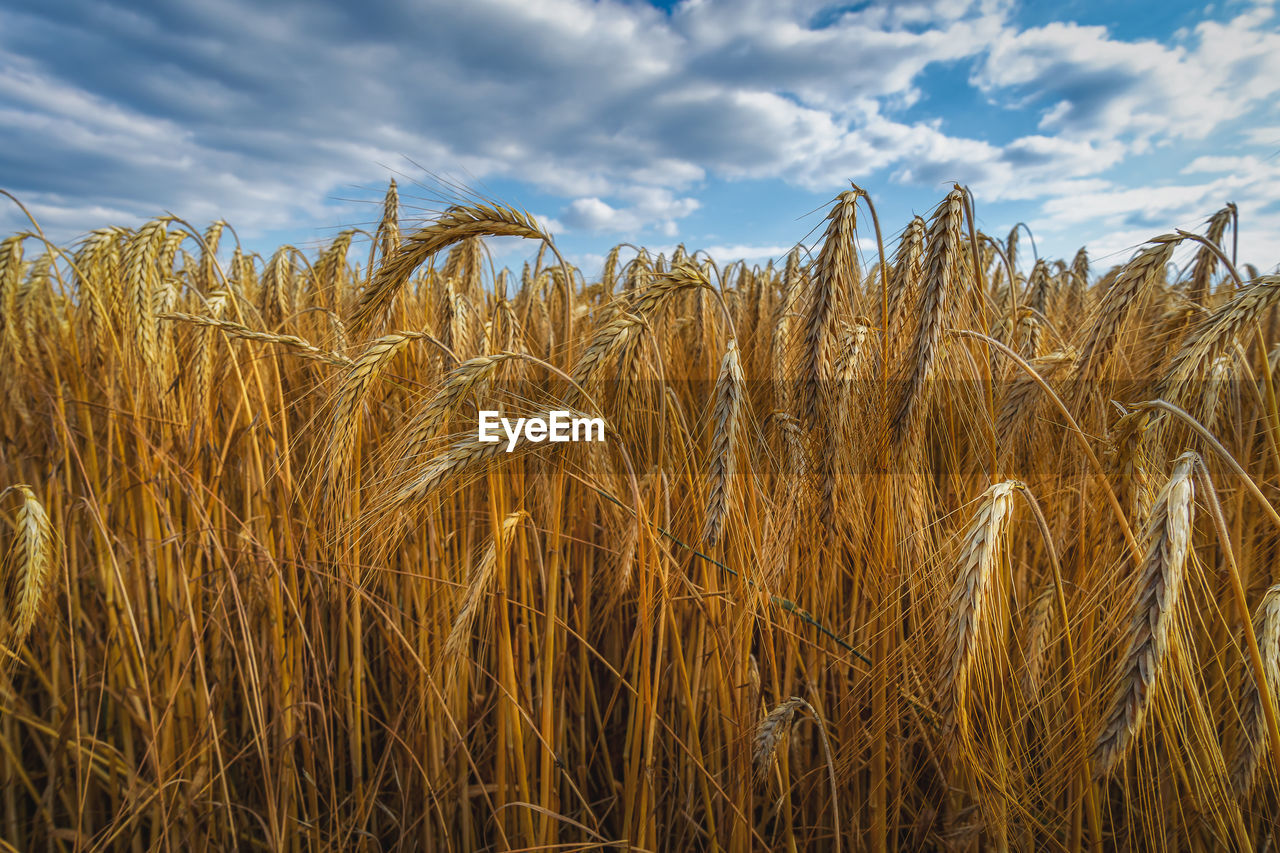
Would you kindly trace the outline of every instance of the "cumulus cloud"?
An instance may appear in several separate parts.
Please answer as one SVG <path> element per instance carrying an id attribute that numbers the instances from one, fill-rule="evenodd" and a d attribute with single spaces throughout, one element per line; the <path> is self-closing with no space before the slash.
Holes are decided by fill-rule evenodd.
<path id="1" fill-rule="evenodd" d="M 678 229 L 677 221 L 698 208 L 698 200 L 691 198 L 677 198 L 662 188 L 642 187 L 624 192 L 633 202 L 625 207 L 615 207 L 596 197 L 579 198 L 572 201 L 561 214 L 561 220 L 569 228 L 593 233 L 616 234 L 633 233 L 655 223 L 659 232 L 666 236 L 674 236 Z"/>
<path id="2" fill-rule="evenodd" d="M 1273 268 L 1280 259 L 1280 208 L 1273 191 L 1280 183 L 1280 159 L 1265 160 L 1254 157 L 1229 157 L 1205 156 L 1192 161 L 1183 171 L 1196 180 L 1141 187 L 1111 187 L 1045 200 L 1040 227 L 1047 233 L 1071 230 L 1087 223 L 1097 236 L 1090 248 L 1101 256 L 1112 255 L 1114 263 L 1135 246 L 1154 235 L 1179 227 L 1193 231 L 1202 227 L 1207 216 L 1230 200 L 1238 204 L 1241 224 L 1239 247 L 1241 261 L 1251 261 L 1265 269 Z"/>
<path id="3" fill-rule="evenodd" d="M 1156 139 L 1174 137 L 1203 138 L 1224 122 L 1237 117 L 1280 92 L 1280 33 L 1275 30 L 1274 9 L 1261 2 L 1226 22 L 1204 21 L 1184 36 L 1184 43 L 1167 45 L 1151 40 L 1131 42 L 1113 38 L 1104 27 L 1061 22 L 1023 31 L 1005 30 L 994 40 L 973 81 L 992 97 L 1025 108 L 1042 109 L 1040 128 L 1076 139 L 1127 140 L 1138 149 Z"/>
<path id="4" fill-rule="evenodd" d="M 520 179 L 543 195 L 558 227 L 570 233 L 632 239 L 673 237 L 702 206 L 701 195 L 720 181 L 773 180 L 824 193 L 854 178 L 936 189 L 953 180 L 970 184 L 981 199 L 1036 204 L 1048 229 L 1080 225 L 1064 213 L 1071 199 L 1090 198 L 1110 223 L 1129 202 L 1120 167 L 1149 147 L 1205 138 L 1235 121 L 1239 145 L 1276 146 L 1278 121 L 1271 104 L 1280 90 L 1280 36 L 1269 4 L 1249 5 L 1224 21 L 1204 20 L 1168 42 L 1123 40 L 1102 27 L 1063 23 L 1021 28 L 1011 0 L 922 0 L 850 4 L 805 0 L 684 0 L 669 13 L 633 0 L 373 0 L 355 6 L 333 2 L 214 0 L 176 4 L 152 0 L 10 0 L 0 12 L 0 184 L 28 200 L 48 225 L 73 231 L 173 210 L 195 220 L 225 216 L 246 232 L 333 222 L 333 199 L 380 182 L 407 157 L 433 171 L 470 180 Z M 931 72 L 943 72 L 997 119 L 1014 106 L 1031 120 L 956 133 L 949 104 L 929 97 Z M 1181 184 L 1150 195 L 1143 209 L 1157 213 L 1237 186 L 1224 177 L 1201 181 L 1216 165 L 1202 158 L 1181 172 Z M 7 209 L 0 226 L 15 227 Z"/>
<path id="5" fill-rule="evenodd" d="M 708 246 L 704 249 L 711 257 L 728 261 L 742 260 L 747 261 L 757 261 L 778 260 L 784 258 L 795 246 L 735 244 L 729 245 L 714 245 Z"/>

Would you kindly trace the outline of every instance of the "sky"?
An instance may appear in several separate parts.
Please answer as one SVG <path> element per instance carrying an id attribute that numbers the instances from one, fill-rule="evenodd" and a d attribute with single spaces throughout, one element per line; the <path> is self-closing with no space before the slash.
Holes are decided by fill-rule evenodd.
<path id="1" fill-rule="evenodd" d="M 677 244 L 760 263 L 820 237 L 824 208 L 853 181 L 871 194 L 890 242 L 914 213 L 926 216 L 956 181 L 974 192 L 979 227 L 999 236 L 1026 222 L 1041 256 L 1068 258 L 1084 244 L 1098 267 L 1120 262 L 1144 239 L 1178 227 L 1194 229 L 1229 200 L 1239 204 L 1239 257 L 1269 271 L 1280 259 L 1280 12 L 1272 2 L 1220 3 L 966 0 L 830 3 L 813 0 L 467 0 L 367 0 L 361 3 L 273 0 L 0 0 L 0 187 L 21 199 L 57 242 L 108 224 L 132 225 L 169 211 L 198 226 L 224 217 L 248 247 L 265 253 L 285 241 L 312 250 L 347 226 L 373 228 L 388 179 L 398 179 L 407 227 L 451 203 L 457 187 L 528 210 L 549 227 L 562 251 L 594 275 L 610 246 L 625 241 L 667 251 Z M 0 196 L 0 233 L 29 227 L 17 206 Z M 534 247 L 503 241 L 494 248 L 499 263 L 518 264 Z"/>

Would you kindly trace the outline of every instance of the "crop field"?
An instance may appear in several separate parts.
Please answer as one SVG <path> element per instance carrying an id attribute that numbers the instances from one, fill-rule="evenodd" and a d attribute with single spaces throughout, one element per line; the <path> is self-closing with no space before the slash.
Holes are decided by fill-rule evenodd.
<path id="1" fill-rule="evenodd" d="M 1234 205 L 1099 263 L 1037 257 L 1027 233 L 982 234 L 971 194 L 956 185 L 925 218 L 883 224 L 863 189 L 841 191 L 786 258 L 758 267 L 681 247 L 665 254 L 619 245 L 598 270 L 572 267 L 536 218 L 495 201 L 468 196 L 428 217 L 403 217 L 393 182 L 375 231 L 346 230 L 320 249 L 249 253 L 229 225 L 158 218 L 137 228 L 105 227 L 60 247 L 32 227 L 0 242 L 0 850 L 725 850 L 1276 850 L 1280 753 L 1280 276 L 1260 274 L 1280 258 L 1237 258 Z M 500 418 L 587 426 L 600 420 L 603 440 L 565 441 L 496 425 Z M 523 270 L 494 269 L 488 238 L 525 238 Z"/>

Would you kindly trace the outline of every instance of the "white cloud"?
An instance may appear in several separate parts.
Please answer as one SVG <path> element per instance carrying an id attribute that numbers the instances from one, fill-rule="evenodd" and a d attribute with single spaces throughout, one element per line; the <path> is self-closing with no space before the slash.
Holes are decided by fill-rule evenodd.
<path id="1" fill-rule="evenodd" d="M 712 257 L 720 261 L 730 262 L 735 260 L 754 261 L 762 261 L 783 259 L 795 246 L 733 244 L 731 245 L 713 245 L 705 247 L 705 251 Z"/>
<path id="2" fill-rule="evenodd" d="M 1252 145 L 1280 147 L 1280 125 L 1273 125 L 1245 129 L 1242 133 L 1243 141 Z"/>
<path id="3" fill-rule="evenodd" d="M 1155 139 L 1177 137 L 1204 138 L 1220 125 L 1280 93 L 1280 33 L 1274 32 L 1272 8 L 1261 2 L 1227 22 L 1204 21 L 1195 28 L 1186 45 L 1167 45 L 1148 40 L 1130 42 L 1112 38 L 1104 27 L 1059 22 L 1019 32 L 1008 28 L 995 39 L 973 81 L 994 99 L 1043 110 L 1040 128 L 1075 139 L 1127 140 L 1135 150 L 1142 150 Z"/>
<path id="4" fill-rule="evenodd" d="M 1119 38 L 1103 28 L 1064 22 L 1020 30 L 1009 0 L 930 0 L 841 4 L 809 0 L 685 0 L 668 15 L 641 2 L 617 0 L 383 0 L 350 8 L 339 3 L 208 0 L 199 4 L 132 3 L 127 10 L 90 0 L 18 0 L 0 11 L 0 186 L 15 191 L 58 227 L 80 231 L 101 224 L 104 211 L 138 219 L 169 209 L 196 220 L 225 216 L 246 232 L 331 222 L 333 196 L 358 195 L 408 158 L 428 169 L 474 182 L 517 178 L 564 202 L 543 201 L 557 233 L 673 238 L 700 204 L 699 194 L 714 181 L 776 178 L 811 191 L 837 191 L 849 180 L 882 179 L 941 191 L 950 180 L 970 184 L 980 200 L 1039 204 L 1036 229 L 1129 233 L 1162 216 L 1201 217 L 1231 196 L 1269 217 L 1258 181 L 1273 179 L 1263 158 L 1280 144 L 1274 101 L 1280 93 L 1280 38 L 1271 6 L 1254 3 L 1223 22 L 1203 21 L 1166 43 Z M 966 97 L 1021 109 L 966 135 L 955 131 L 948 104 L 925 98 L 926 72 L 940 68 L 975 88 Z M 1169 170 L 1167 185 L 1133 191 L 1119 168 L 1153 147 L 1212 139 L 1232 127 L 1228 145 Z M 0 227 L 15 227 L 11 212 L 0 212 Z"/>
<path id="5" fill-rule="evenodd" d="M 1231 157 L 1203 157 L 1194 161 L 1183 171 L 1203 178 L 1200 182 L 1097 190 L 1045 201 L 1040 226 L 1047 234 L 1086 226 L 1098 236 L 1090 248 L 1101 254 L 1121 252 L 1151 237 L 1177 228 L 1200 230 L 1206 217 L 1232 200 L 1238 204 L 1241 230 L 1239 244 L 1241 262 L 1252 262 L 1263 269 L 1272 268 L 1280 259 L 1280 213 L 1273 191 L 1280 183 L 1280 160 L 1262 161 L 1255 158 Z"/>
<path id="6" fill-rule="evenodd" d="M 596 197 L 579 198 L 572 201 L 559 216 L 569 229 L 598 233 L 629 235 L 639 233 L 647 227 L 654 227 L 665 236 L 673 236 L 678 230 L 677 221 L 699 208 L 699 201 L 690 197 L 678 198 L 665 189 L 649 187 L 639 187 L 626 190 L 621 194 L 631 202 L 626 207 L 616 207 Z"/>

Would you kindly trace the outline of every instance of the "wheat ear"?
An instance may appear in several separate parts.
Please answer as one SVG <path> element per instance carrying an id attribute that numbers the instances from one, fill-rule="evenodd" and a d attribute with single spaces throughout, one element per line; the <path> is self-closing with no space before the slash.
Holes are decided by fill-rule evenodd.
<path id="1" fill-rule="evenodd" d="M 708 501 L 702 538 L 710 546 L 714 546 L 719 538 L 727 514 L 729 497 L 735 470 L 735 454 L 744 393 L 744 382 L 736 339 L 731 338 L 728 343 L 715 389 L 715 403 L 713 413 L 713 434 L 711 448 L 711 463 L 708 475 Z"/>
<path id="2" fill-rule="evenodd" d="M 17 298 L 23 266 L 23 235 L 15 235 L 0 241 L 0 350 L 6 342 L 13 344 L 12 349 L 17 351 Z"/>
<path id="3" fill-rule="evenodd" d="M 504 554 L 511 540 L 510 534 L 517 524 L 528 515 L 523 510 L 510 513 L 503 521 L 500 532 L 492 538 L 468 576 L 467 583 L 453 623 L 443 647 L 444 660 L 447 668 L 448 682 L 452 683 L 456 676 L 457 667 L 466 656 L 466 647 L 482 602 L 491 587 L 497 569 L 499 545 Z"/>
<path id="4" fill-rule="evenodd" d="M 758 773 L 764 773 L 771 766 L 780 744 L 793 725 L 797 711 L 803 707 L 812 715 L 818 727 L 827 765 L 830 786 L 835 840 L 833 849 L 838 853 L 841 847 L 841 834 L 836 782 L 833 757 L 825 726 L 821 717 L 808 701 L 798 697 L 792 697 L 776 706 L 756 727 L 753 759 Z"/>
<path id="5" fill-rule="evenodd" d="M 1209 247 L 1202 245 L 1197 252 L 1193 265 L 1191 280 L 1187 289 L 1187 296 L 1198 303 L 1203 304 L 1209 294 L 1211 281 L 1218 258 L 1217 254 Z M 1209 217 L 1205 238 L 1215 245 L 1220 247 L 1227 227 L 1232 221 L 1236 212 L 1234 205 L 1228 205 Z"/>
<path id="6" fill-rule="evenodd" d="M 1077 371 L 1084 387 L 1102 376 L 1107 359 L 1127 319 L 1134 312 L 1142 294 L 1163 271 L 1175 247 L 1182 238 L 1167 234 L 1152 239 L 1146 247 L 1124 266 L 1104 295 L 1096 317 L 1089 326 L 1079 356 Z"/>
<path id="7" fill-rule="evenodd" d="M 822 386 L 830 373 L 830 357 L 827 344 L 830 337 L 830 325 L 840 303 L 852 294 L 856 283 L 856 212 L 859 193 L 849 189 L 838 196 L 828 216 L 829 223 L 812 274 L 812 286 L 805 323 L 804 344 L 805 356 L 804 375 L 800 398 L 800 419 L 809 430 L 816 429 L 823 409 Z"/>
<path id="8" fill-rule="evenodd" d="M 0 498 L 10 491 L 17 492 L 23 501 L 16 518 L 15 564 L 18 580 L 18 596 L 12 626 L 12 642 L 15 646 L 24 640 L 34 625 L 44 599 L 53 566 L 53 544 L 52 527 L 48 514 L 29 486 L 20 484 L 0 492 Z"/>
<path id="9" fill-rule="evenodd" d="M 1251 282 L 1243 288 L 1229 301 L 1221 305 L 1199 321 L 1173 360 L 1160 388 L 1160 396 L 1178 405 L 1186 398 L 1188 389 L 1201 379 L 1213 361 L 1227 349 L 1247 327 L 1264 316 L 1269 309 L 1280 303 L 1280 276 L 1263 276 Z"/>
<path id="10" fill-rule="evenodd" d="M 1023 674 L 1023 690 L 1028 696 L 1038 697 L 1046 659 L 1048 655 L 1054 612 L 1056 589 L 1053 583 L 1048 583 L 1031 604 L 1026 634 L 1025 668 Z"/>
<path id="11" fill-rule="evenodd" d="M 1182 586 L 1185 563 L 1190 546 L 1193 511 L 1194 486 L 1191 476 L 1198 459 L 1196 453 L 1188 452 L 1179 457 L 1168 481 L 1156 501 L 1146 528 L 1147 548 L 1139 577 L 1127 649 L 1122 659 L 1119 683 L 1094 747 L 1093 764 L 1095 776 L 1101 778 L 1109 775 L 1123 757 L 1141 728 L 1150 707 L 1168 649 L 1170 635 Z"/>
<path id="12" fill-rule="evenodd" d="M 160 316 L 159 319 L 189 323 L 218 329 L 232 337 L 284 346 L 301 357 L 331 365 L 350 368 L 355 364 L 351 359 L 336 353 L 320 349 L 303 339 L 293 335 L 275 334 L 252 329 L 233 321 L 211 317 L 178 312 L 170 312 Z"/>
<path id="13" fill-rule="evenodd" d="M 339 390 L 333 417 L 329 454 L 329 486 L 333 487 L 340 483 L 349 467 L 356 443 L 356 433 L 360 418 L 360 408 L 374 382 L 387 368 L 402 349 L 411 342 L 429 337 L 423 333 L 396 333 L 381 337 L 370 344 L 350 368 Z"/>
<path id="14" fill-rule="evenodd" d="M 1256 784 L 1262 764 L 1261 758 L 1267 751 L 1267 735 L 1264 702 L 1276 702 L 1280 694 L 1280 583 L 1267 590 L 1253 617 L 1253 626 L 1262 658 L 1266 693 L 1260 692 L 1251 672 L 1245 675 L 1240 705 L 1242 731 L 1231 766 L 1231 780 L 1237 795 L 1242 798 L 1247 797 Z"/>
<path id="15" fill-rule="evenodd" d="M 412 464 L 439 430 L 442 424 L 458 410 L 472 391 L 485 385 L 494 375 L 502 364 L 515 356 L 506 352 L 494 355 L 479 356 L 460 363 L 447 374 L 442 386 L 414 419 L 410 427 L 401 460 L 404 464 Z"/>
<path id="16" fill-rule="evenodd" d="M 508 443 L 505 439 L 491 442 L 483 442 L 475 438 L 456 442 L 447 451 L 434 457 L 424 466 L 421 474 L 394 494 L 391 500 L 392 508 L 425 499 L 452 478 L 471 473 L 507 450 Z M 518 450 L 527 448 L 530 442 L 525 433 L 521 432 L 516 438 L 509 452 L 513 454 Z M 568 410 L 556 410 L 569 412 L 566 417 L 572 418 L 587 417 L 579 412 Z M 545 411 L 530 417 L 547 420 L 549 413 Z M 559 444 L 551 444 L 552 448 L 564 446 Z"/>
<path id="17" fill-rule="evenodd" d="M 909 371 L 892 424 L 896 440 L 901 441 L 912 433 L 918 423 L 926 384 L 935 366 L 950 293 L 956 276 L 961 251 L 964 193 L 956 186 L 937 208 L 931 224 L 925 257 L 917 324 L 911 350 L 906 363 Z"/>
<path id="18" fill-rule="evenodd" d="M 403 240 L 396 252 L 384 261 L 357 305 L 350 325 L 353 331 L 359 332 L 366 329 L 390 308 L 394 300 L 416 269 L 437 252 L 470 237 L 489 236 L 511 236 L 540 240 L 550 245 L 551 238 L 527 213 L 501 205 L 476 204 L 452 207 L 431 224 L 416 231 Z"/>
<path id="19" fill-rule="evenodd" d="M 965 719 L 969 675 L 977 655 L 983 629 L 989 613 L 996 569 L 1002 550 L 1004 528 L 1010 512 L 1013 492 L 1022 485 L 1016 481 L 1006 481 L 992 486 L 983 495 L 979 509 L 964 536 L 957 574 L 949 602 L 942 682 L 944 692 L 949 698 L 946 714 L 948 723 Z"/>

